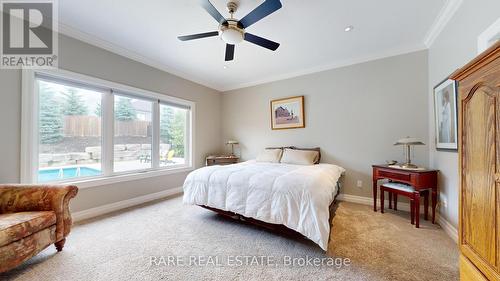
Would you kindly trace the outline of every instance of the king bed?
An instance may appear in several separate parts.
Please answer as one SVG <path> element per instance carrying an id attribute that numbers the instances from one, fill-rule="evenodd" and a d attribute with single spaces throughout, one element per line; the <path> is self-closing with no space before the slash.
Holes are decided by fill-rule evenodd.
<path id="1" fill-rule="evenodd" d="M 193 205 L 197 205 L 237 218 L 245 219 L 263 226 L 283 226 L 301 234 L 320 246 L 323 250 L 327 250 L 330 233 L 330 208 L 339 190 L 339 180 L 345 171 L 342 167 L 330 164 L 319 163 L 320 156 L 319 151 L 317 156 L 311 156 L 311 164 L 301 158 L 308 153 L 298 154 L 290 150 L 301 150 L 294 147 L 266 149 L 257 159 L 226 166 L 213 166 L 200 168 L 190 173 L 185 180 L 183 203 Z M 273 155 L 269 158 L 270 150 L 275 150 Z"/>

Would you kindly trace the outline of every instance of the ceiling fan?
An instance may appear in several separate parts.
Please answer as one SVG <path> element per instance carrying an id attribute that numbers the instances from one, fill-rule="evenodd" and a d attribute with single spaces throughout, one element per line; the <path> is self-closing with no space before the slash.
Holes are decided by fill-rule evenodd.
<path id="1" fill-rule="evenodd" d="M 236 11 L 238 7 L 237 3 L 232 1 L 228 2 L 227 7 L 228 11 L 231 15 L 230 18 L 224 18 L 212 4 L 209 0 L 199 0 L 202 6 L 219 24 L 219 30 L 210 32 L 183 36 L 179 36 L 178 39 L 182 41 L 187 41 L 209 37 L 220 36 L 222 40 L 226 43 L 225 61 L 230 61 L 234 59 L 234 55 L 235 45 L 244 41 L 244 40 L 268 49 L 274 51 L 281 45 L 275 42 L 252 34 L 245 31 L 245 29 L 262 19 L 276 11 L 282 7 L 280 0 L 267 0 L 252 11 L 240 20 L 233 18 L 233 15 Z"/>

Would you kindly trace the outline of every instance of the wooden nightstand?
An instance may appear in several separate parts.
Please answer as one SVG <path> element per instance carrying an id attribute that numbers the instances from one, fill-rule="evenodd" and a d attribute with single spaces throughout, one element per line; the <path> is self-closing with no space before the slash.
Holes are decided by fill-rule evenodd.
<path id="1" fill-rule="evenodd" d="M 206 166 L 219 165 L 225 165 L 234 164 L 239 162 L 239 158 L 235 156 L 225 155 L 221 155 L 223 156 L 208 156 L 206 159 Z"/>

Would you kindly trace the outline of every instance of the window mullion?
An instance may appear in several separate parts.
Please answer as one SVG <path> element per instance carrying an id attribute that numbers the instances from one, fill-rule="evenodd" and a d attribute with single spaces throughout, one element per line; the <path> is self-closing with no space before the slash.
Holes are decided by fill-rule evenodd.
<path id="1" fill-rule="evenodd" d="M 152 169 L 156 169 L 160 167 L 160 132 L 160 105 L 159 100 L 157 100 L 153 103 L 152 118 L 152 153 Z"/>
<path id="2" fill-rule="evenodd" d="M 39 82 L 32 76 L 31 76 L 34 86 L 30 95 L 30 99 L 27 100 L 33 107 L 29 118 L 31 123 L 28 128 L 30 129 L 26 136 L 32 142 L 28 144 L 29 148 L 28 149 L 30 157 L 32 161 L 28 160 L 28 164 L 29 170 L 26 170 L 26 174 L 21 177 L 21 182 L 34 183 L 38 183 L 39 157 L 39 93 Z"/>
<path id="3" fill-rule="evenodd" d="M 186 120 L 184 128 L 185 132 L 184 133 L 184 155 L 185 163 L 188 165 L 192 165 L 190 156 L 191 154 L 191 142 L 190 144 L 191 138 L 191 111 L 187 111 L 186 114 Z"/>
<path id="4" fill-rule="evenodd" d="M 102 118 L 103 116 L 102 125 L 102 167 L 104 176 L 109 176 L 113 174 L 114 142 L 113 137 L 114 139 L 114 95 L 112 90 L 102 95 L 103 102 L 102 100 Z"/>

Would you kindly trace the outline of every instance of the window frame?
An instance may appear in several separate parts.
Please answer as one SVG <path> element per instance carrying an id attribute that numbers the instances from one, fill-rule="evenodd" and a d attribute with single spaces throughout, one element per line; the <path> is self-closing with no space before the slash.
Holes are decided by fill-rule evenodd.
<path id="1" fill-rule="evenodd" d="M 126 85 L 97 78 L 61 69 L 42 70 L 22 69 L 22 76 L 21 165 L 21 183 L 37 183 L 38 167 L 39 129 L 38 124 L 39 112 L 37 75 L 48 77 L 68 83 L 72 83 L 93 89 L 103 89 L 101 102 L 102 108 L 102 138 L 101 147 L 102 155 L 101 164 L 102 174 L 98 176 L 76 178 L 47 182 L 43 184 L 77 184 L 82 188 L 133 180 L 189 171 L 193 170 L 194 154 L 193 140 L 195 136 L 195 129 L 194 122 L 196 110 L 195 102 Z M 150 101 L 152 102 L 152 163 L 151 168 L 119 172 L 114 172 L 114 109 L 114 95 L 124 95 Z M 185 164 L 166 166 L 160 166 L 159 146 L 160 142 L 160 103 L 166 103 L 190 109 L 187 112 L 186 127 Z"/>

